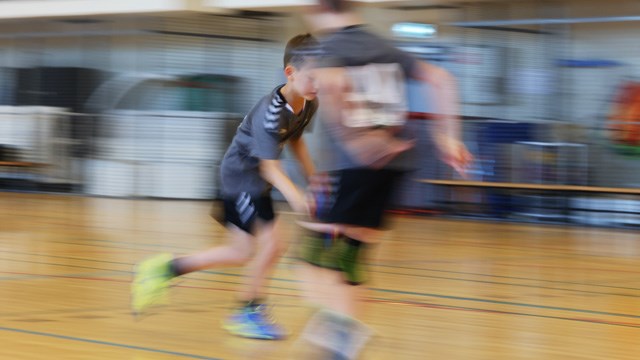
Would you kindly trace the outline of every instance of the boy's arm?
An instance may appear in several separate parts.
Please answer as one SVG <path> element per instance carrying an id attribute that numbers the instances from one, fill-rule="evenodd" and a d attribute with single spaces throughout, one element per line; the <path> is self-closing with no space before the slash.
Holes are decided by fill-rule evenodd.
<path id="1" fill-rule="evenodd" d="M 284 171 L 279 160 L 260 160 L 260 172 L 262 177 L 281 192 L 294 211 L 307 213 L 308 209 L 304 195 L 291 180 Z"/>
<path id="2" fill-rule="evenodd" d="M 254 138 L 250 155 L 255 158 L 259 159 L 259 172 L 261 177 L 280 191 L 293 209 L 300 212 L 307 212 L 303 194 L 295 185 L 282 169 L 279 159 L 282 151 L 279 132 L 280 128 L 280 117 L 286 103 L 284 99 L 276 93 L 273 97 L 253 114 L 252 129 L 252 134 Z"/>
<path id="3" fill-rule="evenodd" d="M 440 67 L 432 65 L 420 60 L 414 68 L 413 77 L 421 81 L 430 84 L 433 90 L 428 96 L 427 101 L 432 102 L 436 107 L 435 115 L 437 116 L 436 131 L 432 134 L 434 141 L 441 153 L 444 162 L 451 166 L 462 175 L 465 176 L 465 169 L 472 160 L 472 156 L 467 150 L 461 140 L 461 129 L 459 115 L 457 85 L 455 78 L 446 70 Z"/>
<path id="4" fill-rule="evenodd" d="M 304 137 L 300 137 L 295 139 L 291 139 L 289 143 L 290 147 L 301 166 L 307 180 L 315 173 L 315 167 L 307 148 L 306 143 L 303 138 Z"/>

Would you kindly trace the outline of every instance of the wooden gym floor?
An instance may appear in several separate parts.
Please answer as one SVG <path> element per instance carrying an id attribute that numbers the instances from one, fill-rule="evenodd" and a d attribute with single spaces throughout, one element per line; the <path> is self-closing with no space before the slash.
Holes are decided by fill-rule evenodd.
<path id="1" fill-rule="evenodd" d="M 640 234 L 627 231 L 446 220 L 434 218 L 395 217 L 393 234 L 377 250 L 371 266 L 373 276 L 366 303 L 366 320 L 378 334 L 362 359 L 639 359 L 640 346 Z M 239 269 L 219 269 L 188 275 L 172 291 L 172 304 L 139 322 L 133 321 L 128 310 L 129 284 L 133 263 L 160 250 L 184 254 L 223 242 L 224 229 L 209 218 L 209 202 L 134 200 L 0 193 L 0 359 L 125 359 L 148 360 L 189 359 L 288 359 L 294 339 L 278 342 L 247 340 L 227 335 L 218 324 L 234 301 L 234 290 L 241 278 Z M 292 270 L 294 262 L 290 254 L 282 259 L 268 289 L 277 319 L 296 335 L 311 312 L 299 297 L 298 283 Z M 295 238 L 295 226 L 285 225 L 289 238 Z M 294 217 L 285 213 L 281 218 L 289 223 Z"/>

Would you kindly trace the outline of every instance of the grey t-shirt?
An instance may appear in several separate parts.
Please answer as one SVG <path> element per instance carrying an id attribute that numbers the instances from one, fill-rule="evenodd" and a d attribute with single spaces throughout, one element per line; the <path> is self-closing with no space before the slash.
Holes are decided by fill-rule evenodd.
<path id="1" fill-rule="evenodd" d="M 317 100 L 306 101 L 303 110 L 298 114 L 294 114 L 280 91 L 282 84 L 259 101 L 245 117 L 239 126 L 235 135 L 221 163 L 221 170 L 222 192 L 223 196 L 235 197 L 243 193 L 247 193 L 254 197 L 265 194 L 271 189 L 271 185 L 260 176 L 259 169 L 260 160 L 278 160 L 288 139 L 299 139 L 319 107 Z"/>
<path id="2" fill-rule="evenodd" d="M 397 64 L 401 70 L 405 79 L 415 74 L 418 61 L 415 57 L 398 49 L 388 40 L 371 32 L 363 24 L 344 28 L 334 32 L 320 39 L 323 52 L 323 58 L 320 66 L 329 67 L 335 66 L 358 67 L 373 64 Z M 318 125 L 319 148 L 318 169 L 324 171 L 336 170 L 361 166 L 349 154 L 339 140 L 332 136 L 322 120 Z M 414 167 L 415 151 L 409 150 L 399 156 L 385 167 L 406 169 Z M 406 126 L 400 132 L 397 137 L 406 138 L 412 137 Z M 327 114 L 320 108 L 320 117 L 324 119 Z"/>

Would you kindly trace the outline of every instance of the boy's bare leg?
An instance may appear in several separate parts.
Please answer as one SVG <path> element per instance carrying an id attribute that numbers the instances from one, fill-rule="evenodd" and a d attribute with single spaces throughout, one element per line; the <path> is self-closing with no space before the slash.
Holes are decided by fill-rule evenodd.
<path id="1" fill-rule="evenodd" d="M 229 241 L 226 245 L 215 247 L 183 257 L 175 258 L 170 253 L 162 253 L 149 258 L 136 265 L 134 278 L 131 288 L 131 300 L 132 310 L 135 315 L 143 315 L 147 310 L 155 305 L 166 304 L 168 297 L 167 293 L 172 279 L 185 274 L 214 267 L 244 264 L 251 256 L 253 247 L 252 240 L 250 235 L 234 226 L 230 226 L 227 235 Z"/>
<path id="2" fill-rule="evenodd" d="M 293 350 L 302 353 L 295 355 L 305 357 L 322 356 L 338 356 L 344 359 L 355 359 L 371 337 L 372 331 L 358 319 L 363 311 L 362 295 L 364 290 L 363 286 L 350 284 L 345 276 L 345 272 L 324 268 L 306 263 L 302 263 L 298 268 L 298 276 L 303 279 L 302 288 L 305 296 L 309 302 L 319 308 L 308 322 L 301 336 L 305 343 L 314 346 L 310 347 L 302 345 Z M 350 238 L 370 239 L 377 243 L 386 232 L 368 228 L 339 226 L 341 233 L 350 234 Z M 336 226 L 311 226 L 312 231 L 336 230 Z M 344 241 L 342 238 L 335 241 Z"/>
<path id="3" fill-rule="evenodd" d="M 239 294 L 240 305 L 224 323 L 224 328 L 235 335 L 251 338 L 277 340 L 286 337 L 287 333 L 284 329 L 274 322 L 263 302 L 265 294 L 264 287 L 280 257 L 285 249 L 285 244 L 279 230 L 279 226 L 273 221 L 266 223 L 258 221 L 255 238 L 257 251 L 251 261 L 245 269 L 245 278 Z"/>
<path id="4" fill-rule="evenodd" d="M 174 266 L 178 271 L 177 275 L 181 275 L 192 272 L 209 269 L 211 268 L 245 264 L 251 257 L 254 247 L 252 236 L 246 232 L 232 225 L 229 225 L 227 234 L 228 244 L 220 246 L 213 247 L 209 249 L 174 259 Z"/>
<path id="5" fill-rule="evenodd" d="M 363 302 L 360 301 L 364 287 L 351 285 L 346 283 L 341 272 L 322 268 L 307 264 L 302 264 L 298 270 L 299 276 L 304 279 L 302 286 L 306 298 L 319 308 L 307 323 L 300 337 L 302 341 L 294 350 L 294 355 L 300 358 L 337 358 L 338 353 L 341 359 L 356 359 L 372 335 L 372 331 L 357 319 L 361 315 Z"/>
<path id="6" fill-rule="evenodd" d="M 361 310 L 357 304 L 363 291 L 362 286 L 355 286 L 346 283 L 341 272 L 322 268 L 305 263 L 300 265 L 297 271 L 299 277 L 303 279 L 302 284 L 304 295 L 308 301 L 316 306 L 328 309 L 355 318 L 360 315 Z"/>
<path id="7" fill-rule="evenodd" d="M 259 228 L 256 235 L 256 244 L 257 250 L 255 255 L 252 260 L 248 265 L 246 271 L 246 281 L 241 290 L 239 297 L 241 301 L 250 301 L 263 298 L 265 293 L 264 288 L 268 279 L 272 274 L 278 261 L 287 249 L 287 245 L 282 236 L 279 221 L 274 221 L 269 223 L 258 223 Z"/>

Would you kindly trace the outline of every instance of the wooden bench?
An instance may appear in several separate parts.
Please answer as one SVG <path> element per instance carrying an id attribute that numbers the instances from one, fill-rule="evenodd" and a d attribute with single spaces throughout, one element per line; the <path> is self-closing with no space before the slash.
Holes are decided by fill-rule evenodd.
<path id="1" fill-rule="evenodd" d="M 545 184 L 518 183 L 504 182 L 488 182 L 478 181 L 456 180 L 443 180 L 421 179 L 419 182 L 442 186 L 457 187 L 485 188 L 498 189 L 527 190 L 534 190 L 556 192 L 600 193 L 619 194 L 640 195 L 640 188 L 630 188 L 608 187 L 589 186 L 567 185 Z"/>
<path id="2" fill-rule="evenodd" d="M 42 167 L 46 166 L 46 164 L 30 162 L 20 161 L 0 161 L 0 167 L 4 167 L 25 168 L 31 168 Z"/>

